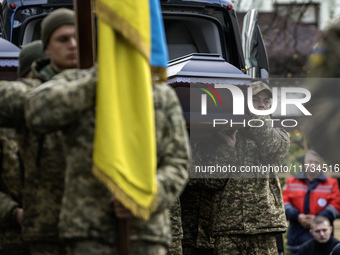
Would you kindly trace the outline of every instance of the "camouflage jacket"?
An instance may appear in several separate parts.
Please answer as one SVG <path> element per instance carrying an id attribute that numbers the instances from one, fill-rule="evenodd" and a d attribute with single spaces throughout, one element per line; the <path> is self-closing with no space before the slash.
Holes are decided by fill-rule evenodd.
<path id="1" fill-rule="evenodd" d="M 54 241 L 58 240 L 58 229 L 57 227 L 63 191 L 65 165 L 61 137 L 61 133 L 55 133 L 44 136 L 40 135 L 35 135 L 26 128 L 24 114 L 24 104 L 28 91 L 40 85 L 42 80 L 47 79 L 39 76 L 35 79 L 24 79 L 20 81 L 10 82 L 0 82 L 0 126 L 5 127 L 14 127 L 16 130 L 19 149 L 25 168 L 25 180 L 23 201 L 24 217 L 22 231 L 25 241 Z"/>
<path id="2" fill-rule="evenodd" d="M 25 254 L 26 249 L 21 236 L 21 228 L 16 219 L 16 208 L 22 208 L 22 198 L 24 175 L 24 170 L 19 158 L 18 149 L 14 130 L 1 128 L 0 131 L 0 254 L 5 251 L 7 255 L 20 253 Z"/>
<path id="3" fill-rule="evenodd" d="M 111 195 L 104 185 L 95 178 L 91 172 L 95 114 L 94 110 L 96 75 L 96 70 L 86 71 L 69 70 L 59 75 L 58 80 L 52 81 L 30 93 L 25 110 L 29 127 L 36 132 L 44 133 L 62 129 L 64 136 L 67 167 L 66 166 L 65 189 L 59 226 L 61 233 L 61 237 L 66 239 L 77 238 L 99 238 L 109 242 L 116 243 L 118 235 L 117 229 L 117 220 L 109 203 Z M 138 239 L 170 244 L 170 235 L 169 208 L 179 195 L 186 183 L 188 176 L 189 150 L 187 137 L 181 110 L 177 97 L 173 90 L 165 85 L 154 86 L 154 100 L 156 124 L 157 158 L 158 166 L 157 171 L 158 191 L 157 208 L 149 220 L 134 219 L 130 220 L 130 240 Z"/>
<path id="4" fill-rule="evenodd" d="M 214 240 L 211 236 L 211 230 L 212 222 L 211 218 L 212 214 L 212 205 L 214 193 L 203 185 L 201 180 L 197 179 L 190 179 L 188 184 L 183 192 L 181 196 L 181 200 L 183 235 L 183 240 L 182 242 L 183 246 L 195 248 L 210 249 L 214 248 Z M 195 165 L 194 161 L 192 164 Z"/>
<path id="5" fill-rule="evenodd" d="M 214 240 L 211 236 L 212 216 L 212 205 L 214 193 L 204 185 L 202 179 L 191 178 L 181 196 L 182 221 L 183 231 L 183 239 L 182 243 L 184 247 L 207 249 L 214 249 Z M 191 168 L 194 169 L 196 165 L 202 165 L 203 156 L 198 155 L 194 140 L 190 140 L 193 147 L 193 157 L 191 163 Z"/>
<path id="6" fill-rule="evenodd" d="M 172 241 L 175 241 L 183 238 L 182 218 L 181 215 L 181 204 L 179 198 L 178 198 L 170 208 L 170 222 L 172 238 Z"/>
<path id="7" fill-rule="evenodd" d="M 258 172 L 252 173 L 246 172 L 240 172 L 241 168 L 247 166 L 278 165 L 286 155 L 290 146 L 290 139 L 286 132 L 272 127 L 269 121 L 263 121 L 265 124 L 261 127 L 247 127 L 237 133 L 236 138 L 236 146 L 232 147 L 223 142 L 216 143 L 213 151 L 207 152 L 209 156 L 207 160 L 208 165 L 235 166 L 238 171 L 233 174 L 228 173 L 226 176 L 215 176 L 216 178 L 205 178 L 204 182 L 207 187 L 215 191 L 215 195 L 213 205 L 212 222 L 212 235 L 216 236 L 228 234 L 255 234 L 285 232 L 287 228 L 280 183 L 275 172 Z M 251 119 L 268 119 L 270 116 L 260 116 L 252 115 Z"/>

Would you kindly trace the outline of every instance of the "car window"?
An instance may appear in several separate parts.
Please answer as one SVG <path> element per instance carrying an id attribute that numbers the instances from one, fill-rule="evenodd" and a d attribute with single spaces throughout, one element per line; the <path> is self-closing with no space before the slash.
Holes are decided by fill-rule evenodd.
<path id="1" fill-rule="evenodd" d="M 189 16 L 173 15 L 163 15 L 166 36 L 169 55 L 169 60 L 171 60 L 188 54 L 195 53 L 216 53 L 222 55 L 221 41 L 220 36 L 217 25 L 211 20 L 200 17 Z"/>

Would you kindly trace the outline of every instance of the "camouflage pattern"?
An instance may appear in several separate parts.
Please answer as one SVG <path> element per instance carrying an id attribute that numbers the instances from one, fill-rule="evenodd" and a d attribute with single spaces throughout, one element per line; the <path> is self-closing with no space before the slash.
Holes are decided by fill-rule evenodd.
<path id="1" fill-rule="evenodd" d="M 36 241 L 43 242 L 53 241 L 58 242 L 59 238 L 58 228 L 57 228 L 63 192 L 64 176 L 65 165 L 63 151 L 61 133 L 55 133 L 44 136 L 40 135 L 35 135 L 26 128 L 24 114 L 24 105 L 28 92 L 32 89 L 40 85 L 43 80 L 53 78 L 46 75 L 43 78 L 39 76 L 34 79 L 23 79 L 17 82 L 4 82 L 0 83 L 0 126 L 6 126 L 15 127 L 17 136 L 20 153 L 25 167 L 25 185 L 24 190 L 23 205 L 25 217 L 23 219 L 22 232 L 24 240 L 28 242 L 32 242 Z M 50 70 L 50 66 L 41 66 L 42 69 L 46 68 Z"/>
<path id="2" fill-rule="evenodd" d="M 19 135 L 19 142 L 22 146 L 20 151 L 24 162 L 25 170 L 24 204 L 25 216 L 23 222 L 23 235 L 25 240 L 30 241 L 51 241 L 59 239 L 58 226 L 57 228 L 63 192 L 64 176 L 65 165 L 61 137 L 61 133 L 54 133 L 44 136 L 36 136 L 29 132 L 24 135 Z"/>
<path id="3" fill-rule="evenodd" d="M 181 206 L 179 197 L 171 207 L 170 210 L 170 220 L 171 228 L 172 240 L 168 252 L 169 255 L 181 255 L 182 253 L 182 243 L 181 241 L 183 237 L 183 233 L 181 215 Z"/>
<path id="4" fill-rule="evenodd" d="M 104 242 L 97 240 L 77 240 L 75 241 L 69 241 L 67 249 L 67 255 L 82 255 L 86 254 L 101 255 L 119 255 L 118 249 L 114 245 L 110 245 Z M 137 255 L 166 255 L 166 246 L 158 244 L 154 244 L 150 245 L 150 243 L 142 241 L 136 241 L 130 243 L 130 254 Z"/>
<path id="5" fill-rule="evenodd" d="M 111 244 L 98 240 L 69 240 L 67 243 L 67 255 L 82 255 L 86 254 L 99 255 L 115 255 L 115 254 L 119 255 L 117 247 Z"/>
<path id="6" fill-rule="evenodd" d="M 200 205 L 201 184 L 200 186 L 198 183 L 197 187 L 193 184 L 193 180 L 190 179 L 186 187 L 181 196 L 182 225 L 183 231 L 183 238 L 182 243 L 183 249 L 190 247 L 196 247 L 197 238 L 198 222 L 198 217 Z"/>
<path id="7" fill-rule="evenodd" d="M 210 236 L 211 230 L 211 218 L 213 197 L 213 193 L 204 186 L 202 185 L 202 181 L 198 179 L 191 179 L 188 184 L 185 190 L 181 196 L 182 206 L 182 222 L 184 235 L 183 240 L 183 249 L 189 250 L 190 249 L 195 250 L 199 249 L 201 250 L 205 250 L 207 255 L 214 246 L 214 239 Z"/>
<path id="8" fill-rule="evenodd" d="M 314 78 L 329 78 L 333 77 L 338 79 L 313 79 L 310 85 L 307 89 L 311 92 L 311 100 L 304 106 L 312 113 L 312 117 L 306 117 L 303 128 L 311 146 L 323 156 L 327 163 L 332 164 L 340 164 L 338 154 L 340 134 L 340 114 L 339 110 L 340 104 L 339 98 L 340 90 L 339 84 L 340 72 L 339 66 L 340 62 L 340 50 L 339 46 L 340 36 L 340 19 L 325 32 L 321 42 L 311 55 L 308 62 L 309 72 L 309 77 Z"/>
<path id="9" fill-rule="evenodd" d="M 181 239 L 173 239 L 172 237 L 172 239 L 169 249 L 168 247 L 167 255 L 181 255 L 183 254 L 182 245 Z"/>
<path id="10" fill-rule="evenodd" d="M 231 235 L 221 236 L 216 238 L 216 246 L 215 255 L 223 255 L 227 254 L 234 255 L 277 255 L 278 253 L 276 243 L 275 235 L 265 234 L 267 235 Z"/>
<path id="11" fill-rule="evenodd" d="M 26 96 L 29 90 L 40 85 L 42 81 L 30 79 L 25 79 L 22 81 L 15 81 L 11 82 L 5 81 L 0 81 L 0 127 L 10 127 L 19 128 L 24 125 L 25 121 L 24 116 L 24 104 Z"/>
<path id="12" fill-rule="evenodd" d="M 139 240 L 141 241 L 136 241 L 131 243 L 131 254 L 142 255 L 146 255 L 144 254 L 151 255 L 166 255 L 167 253 L 167 247 L 163 244 L 152 243 L 145 241 Z"/>
<path id="13" fill-rule="evenodd" d="M 201 251 L 205 250 L 207 254 L 214 248 L 215 239 L 211 236 L 211 230 L 213 207 L 213 193 L 208 190 L 205 186 L 202 186 L 202 189 L 200 199 L 199 216 L 198 220 L 197 241 L 197 247 L 199 251 Z"/>
<path id="14" fill-rule="evenodd" d="M 270 175 L 269 172 L 265 173 L 260 173 L 248 174 L 250 173 L 239 173 L 231 178 L 204 179 L 204 185 L 215 193 L 213 205 L 212 237 L 234 234 L 259 234 L 283 232 L 287 230 L 287 225 L 285 216 L 280 184 L 276 174 Z M 242 166 L 258 166 L 262 164 L 268 164 L 275 165 L 280 163 L 288 151 L 290 144 L 289 136 L 284 132 L 275 128 L 272 128 L 269 122 L 264 121 L 265 124 L 261 127 L 254 128 L 248 127 L 239 130 L 236 136 L 236 143 L 235 147 L 229 146 L 225 143 L 220 142 L 213 145 L 214 150 L 206 151 L 209 159 L 207 164 L 231 165 L 235 166 L 239 169 Z M 261 116 L 251 115 L 251 119 L 265 119 L 270 116 Z M 205 146 L 199 150 L 204 150 Z"/>
<path id="15" fill-rule="evenodd" d="M 22 208 L 22 198 L 24 175 L 24 170 L 20 162 L 14 129 L 6 129 L 2 128 L 0 131 L 0 254 L 12 255 L 27 254 L 27 248 L 21 236 L 21 228 L 16 219 L 16 208 Z"/>
<path id="16" fill-rule="evenodd" d="M 270 96 L 270 98 L 273 98 L 272 93 L 270 89 L 264 82 L 260 81 L 250 82 L 250 86 L 252 89 L 252 95 L 255 95 L 263 91 L 266 91 Z"/>
<path id="17" fill-rule="evenodd" d="M 183 249 L 183 254 L 206 254 L 208 255 L 213 253 L 214 244 L 214 240 L 211 236 L 211 226 L 213 194 L 210 190 L 205 187 L 201 179 L 190 179 L 184 191 L 181 196 L 182 212 L 182 218 L 183 232 L 184 234 L 182 243 Z M 195 145 L 195 142 L 192 140 L 194 155 L 191 166 L 192 170 L 197 165 L 201 165 L 203 159 L 204 159 L 203 155 L 198 155 Z"/>
<path id="18" fill-rule="evenodd" d="M 117 221 L 109 201 L 111 195 L 104 185 L 95 178 L 91 172 L 92 164 L 92 156 L 95 115 L 94 108 L 96 81 L 96 69 L 82 71 L 76 70 L 66 71 L 55 77 L 56 80 L 49 81 L 44 87 L 31 92 L 26 105 L 26 117 L 29 127 L 36 132 L 48 132 L 58 129 L 62 129 L 64 135 L 66 162 L 67 162 L 65 182 L 65 189 L 59 225 L 61 233 L 61 237 L 65 239 L 92 238 L 100 239 L 113 244 L 117 243 Z M 157 172 L 158 189 L 157 200 L 157 209 L 148 221 L 134 218 L 130 220 L 130 241 L 142 240 L 166 245 L 170 245 L 170 229 L 169 208 L 178 197 L 185 185 L 188 177 L 189 154 L 188 141 L 181 110 L 178 100 L 174 91 L 166 85 L 156 85 L 154 89 L 154 101 L 156 124 L 157 158 L 158 165 Z"/>

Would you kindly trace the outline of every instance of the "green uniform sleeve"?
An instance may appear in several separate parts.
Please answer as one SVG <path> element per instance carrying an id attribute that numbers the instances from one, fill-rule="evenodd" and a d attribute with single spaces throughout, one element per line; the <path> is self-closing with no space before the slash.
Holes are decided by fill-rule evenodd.
<path id="1" fill-rule="evenodd" d="M 15 133 L 13 129 L 9 129 L 1 128 L 0 131 L 0 226 L 4 227 L 9 226 L 16 223 L 15 215 L 13 214 L 15 209 L 20 206 L 18 201 L 21 201 L 23 189 L 23 172 L 21 171 L 18 154 L 18 147 L 16 141 Z"/>
<path id="2" fill-rule="evenodd" d="M 40 84 L 40 81 L 30 79 L 26 79 L 22 81 L 12 81 L 14 82 L 2 81 L 0 83 L 0 127 L 18 127 L 24 123 L 24 108 L 25 96 L 27 95 L 28 91 Z"/>
<path id="3" fill-rule="evenodd" d="M 205 172 L 200 174 L 202 179 L 204 187 L 212 191 L 222 190 L 230 177 L 227 172 L 217 172 L 219 171 L 212 172 L 208 169 L 210 168 L 225 167 L 223 166 L 233 165 L 231 166 L 237 165 L 237 157 L 236 148 L 229 146 L 217 133 L 214 134 L 204 141 L 198 143 L 194 151 L 193 158 L 195 163 L 192 167 L 192 171 L 197 175 L 197 171 L 201 170 L 205 170 Z M 198 168 L 196 171 L 196 166 Z"/>
<path id="4" fill-rule="evenodd" d="M 85 111 L 94 106 L 95 102 L 96 67 L 86 70 L 67 70 L 57 75 L 51 80 L 45 83 L 32 91 L 27 95 L 25 107 L 25 116 L 27 125 L 34 133 L 47 133 L 56 131 L 68 125 L 75 120 Z"/>
<path id="5" fill-rule="evenodd" d="M 253 126 L 260 126 L 260 127 L 247 127 L 247 130 L 250 134 L 257 145 L 258 151 L 262 159 L 262 163 L 266 163 L 281 162 L 284 158 L 288 151 L 290 147 L 290 139 L 288 134 L 283 130 L 276 128 L 272 127 L 273 124 L 268 115 L 259 116 L 252 114 L 251 119 L 255 120 L 259 120 L 257 124 L 253 121 Z M 262 126 L 260 125 L 264 122 Z"/>
<path id="6" fill-rule="evenodd" d="M 157 151 L 158 160 L 157 173 L 158 190 L 157 197 L 157 211 L 165 208 L 169 208 L 176 199 L 177 199 L 184 188 L 187 182 L 189 174 L 188 173 L 190 160 L 189 143 L 184 121 L 181 107 L 176 94 L 171 88 L 166 85 L 156 85 L 154 92 L 154 98 L 156 121 Z"/>

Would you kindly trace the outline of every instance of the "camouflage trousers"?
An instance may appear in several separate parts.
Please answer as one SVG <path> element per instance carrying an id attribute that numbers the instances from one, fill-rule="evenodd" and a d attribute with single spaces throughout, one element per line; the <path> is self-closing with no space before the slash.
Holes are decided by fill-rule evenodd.
<path id="1" fill-rule="evenodd" d="M 172 241 L 167 253 L 167 255 L 181 255 L 183 254 L 182 249 L 182 244 L 181 239 L 177 239 Z"/>
<path id="2" fill-rule="evenodd" d="M 119 255 L 118 249 L 116 246 L 104 242 L 99 240 L 73 240 L 68 242 L 67 251 L 67 255 Z M 142 241 L 132 241 L 130 248 L 130 255 L 166 255 L 167 248 L 163 245 L 155 243 L 148 242 Z"/>
<path id="3" fill-rule="evenodd" d="M 267 234 L 261 234 L 257 235 L 229 235 L 217 237 L 215 243 L 215 255 L 272 255 L 276 255 L 278 254 L 275 235 Z"/>
<path id="4" fill-rule="evenodd" d="M 66 248 L 64 244 L 60 242 L 61 243 L 55 242 L 30 242 L 29 245 L 30 255 L 66 255 Z"/>

